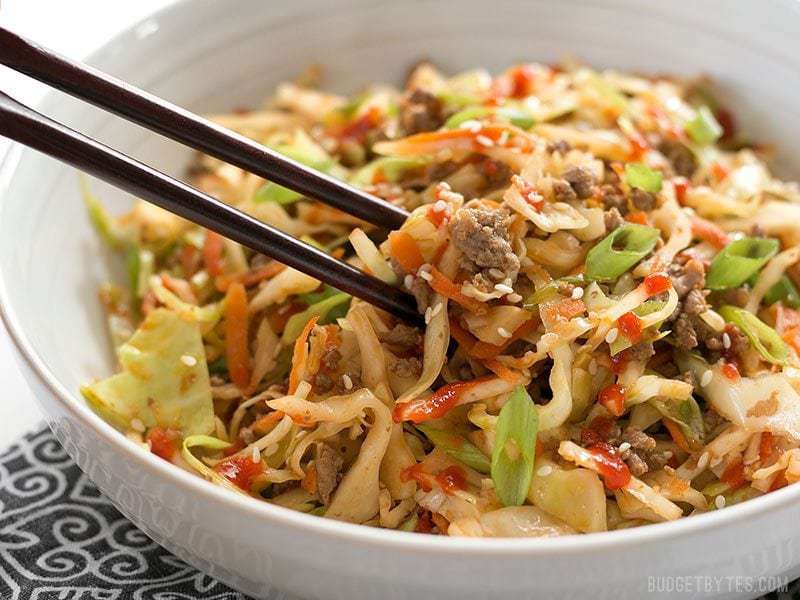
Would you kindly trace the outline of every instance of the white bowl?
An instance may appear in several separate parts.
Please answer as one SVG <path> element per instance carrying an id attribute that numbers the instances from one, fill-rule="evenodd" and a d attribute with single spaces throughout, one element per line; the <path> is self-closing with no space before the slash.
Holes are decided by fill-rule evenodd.
<path id="1" fill-rule="evenodd" d="M 799 576 L 800 485 L 711 514 L 632 530 L 554 539 L 453 539 L 378 530 L 309 516 L 225 492 L 142 451 L 90 411 L 77 392 L 80 383 L 109 373 L 113 366 L 95 288 L 117 265 L 99 245 L 85 218 L 73 170 L 16 146 L 0 168 L 0 304 L 29 382 L 64 447 L 120 510 L 159 543 L 197 567 L 250 594 L 264 597 L 277 588 L 312 598 L 384 598 L 586 597 L 636 598 L 649 591 L 667 597 L 676 589 L 695 595 L 752 596 L 776 580 L 765 579 L 780 574 Z M 89 59 L 94 65 L 197 111 L 216 111 L 258 103 L 275 85 L 316 61 L 326 64 L 332 86 L 351 91 L 369 81 L 399 82 L 410 62 L 428 56 L 449 70 L 481 65 L 496 69 L 523 59 L 554 61 L 569 53 L 596 64 L 650 72 L 713 73 L 728 92 L 726 102 L 737 111 L 744 129 L 776 144 L 784 158 L 800 155 L 800 55 L 798 3 L 787 0 L 759 4 L 713 0 L 645 4 L 627 0 L 558 2 L 497 0 L 458 2 L 427 0 L 406 3 L 381 0 L 278 2 L 181 2 L 123 33 Z M 44 112 L 177 175 L 189 157 L 188 151 L 88 106 L 52 93 L 42 107 Z M 118 211 L 130 203 L 127 196 L 96 183 L 97 192 Z"/>

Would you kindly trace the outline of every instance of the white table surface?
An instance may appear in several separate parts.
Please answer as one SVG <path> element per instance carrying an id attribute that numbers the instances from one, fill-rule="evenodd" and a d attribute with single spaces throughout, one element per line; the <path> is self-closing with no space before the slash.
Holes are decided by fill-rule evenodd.
<path id="1" fill-rule="evenodd" d="M 127 26 L 159 8 L 168 4 L 173 0 L 139 0 L 132 2 L 120 0 L 3 0 L 0 3 L 0 24 L 57 51 L 74 58 L 84 57 Z M 0 450 L 36 425 L 42 418 L 12 356 L 11 342 L 4 328 L 0 323 Z M 0 89 L 29 104 L 35 104 L 46 91 L 46 87 L 0 66 Z M 4 155 L 8 143 L 0 139 L 0 156 Z"/>

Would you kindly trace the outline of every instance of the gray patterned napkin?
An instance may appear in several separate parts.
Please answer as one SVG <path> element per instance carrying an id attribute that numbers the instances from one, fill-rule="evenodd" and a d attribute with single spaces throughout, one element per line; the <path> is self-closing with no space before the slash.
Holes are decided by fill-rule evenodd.
<path id="1" fill-rule="evenodd" d="M 228 600 L 249 600 L 245 596 L 186 564 L 156 544 L 116 510 L 71 460 L 47 427 L 43 426 L 35 432 L 27 435 L 0 455 L 0 599 L 5 600 L 193 600 L 197 599 Z M 800 580 L 791 583 L 787 591 L 764 597 L 773 600 L 800 599 Z"/>

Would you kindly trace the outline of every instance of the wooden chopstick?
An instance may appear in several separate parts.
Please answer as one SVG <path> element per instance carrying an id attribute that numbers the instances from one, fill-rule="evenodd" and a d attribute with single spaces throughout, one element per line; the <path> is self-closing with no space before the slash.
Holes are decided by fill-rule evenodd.
<path id="1" fill-rule="evenodd" d="M 398 229 L 409 215 L 405 210 L 316 170 L 309 168 L 249 139 L 80 62 L 73 61 L 35 44 L 0 26 L 0 63 L 29 76 L 177 141 L 309 197 L 314 198 L 368 222 L 387 229 Z"/>
<path id="2" fill-rule="evenodd" d="M 180 216 L 242 244 L 391 313 L 399 318 L 415 324 L 422 323 L 414 301 L 408 294 L 343 262 L 197 190 L 57 122 L 31 109 L 0 91 L 0 134 L 80 169 Z"/>

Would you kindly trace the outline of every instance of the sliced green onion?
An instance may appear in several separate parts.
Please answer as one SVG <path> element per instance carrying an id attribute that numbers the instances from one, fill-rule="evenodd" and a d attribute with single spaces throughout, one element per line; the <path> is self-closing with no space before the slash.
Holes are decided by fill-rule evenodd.
<path id="1" fill-rule="evenodd" d="M 629 163 L 625 165 L 625 171 L 626 181 L 629 186 L 641 189 L 651 193 L 656 193 L 660 191 L 662 187 L 663 176 L 661 172 L 651 169 L 645 165 L 640 163 Z"/>
<path id="2" fill-rule="evenodd" d="M 647 300 L 635 308 L 634 308 L 632 312 L 639 317 L 643 317 L 648 315 L 659 311 L 663 309 L 666 304 L 666 301 L 656 300 Z"/>
<path id="3" fill-rule="evenodd" d="M 586 258 L 586 277 L 592 280 L 609 281 L 617 278 L 629 270 L 652 250 L 660 236 L 660 231 L 656 228 L 635 224 L 628 223 L 620 226 L 590 250 Z"/>
<path id="4" fill-rule="evenodd" d="M 272 147 L 272 149 L 293 160 L 322 172 L 327 173 L 335 166 L 336 162 L 327 152 L 305 133 L 299 131 L 295 134 L 293 144 L 280 144 Z M 300 199 L 303 195 L 269 181 L 257 191 L 253 197 L 254 202 L 273 202 L 284 205 L 292 203 Z"/>
<path id="5" fill-rule="evenodd" d="M 359 169 L 350 179 L 350 183 L 363 187 L 373 184 L 376 173 L 381 172 L 385 180 L 393 183 L 398 181 L 406 172 L 423 167 L 430 162 L 430 157 L 394 157 L 389 156 L 376 159 Z"/>
<path id="6" fill-rule="evenodd" d="M 488 474 L 491 470 L 491 464 L 489 458 L 470 442 L 460 435 L 445 430 L 433 428 L 429 425 L 417 425 L 416 427 L 425 434 L 432 443 L 453 458 L 482 473 Z"/>
<path id="7" fill-rule="evenodd" d="M 505 119 L 515 126 L 526 130 L 531 128 L 535 124 L 536 120 L 530 113 L 523 109 L 515 106 L 506 105 L 497 109 L 496 114 Z"/>
<path id="8" fill-rule="evenodd" d="M 779 281 L 768 290 L 764 297 L 764 301 L 768 306 L 780 301 L 786 306 L 795 309 L 800 308 L 800 292 L 788 276 L 783 275 Z"/>
<path id="9" fill-rule="evenodd" d="M 581 276 L 570 276 L 560 278 L 549 282 L 541 287 L 530 295 L 523 306 L 527 309 L 530 310 L 543 303 L 554 299 L 558 294 L 559 285 L 563 283 L 570 283 L 576 285 L 586 285 L 586 280 Z"/>
<path id="10" fill-rule="evenodd" d="M 740 286 L 761 269 L 778 251 L 778 241 L 771 238 L 764 238 L 744 237 L 731 242 L 718 253 L 710 265 L 706 278 L 706 287 L 712 290 L 722 290 Z"/>
<path id="11" fill-rule="evenodd" d="M 126 255 L 126 265 L 128 273 L 129 284 L 132 297 L 137 298 L 143 298 L 148 288 L 148 282 L 154 271 L 154 254 L 150 251 L 133 245 L 128 248 Z"/>
<path id="12" fill-rule="evenodd" d="M 701 145 L 707 145 L 715 142 L 723 135 L 723 129 L 707 106 L 702 106 L 697 109 L 695 117 L 684 125 L 684 129 L 694 142 Z"/>
<path id="13" fill-rule="evenodd" d="M 693 396 L 683 400 L 663 400 L 657 398 L 649 401 L 663 416 L 678 425 L 691 448 L 698 449 L 702 447 L 705 434 L 705 425 L 700 408 Z"/>
<path id="14" fill-rule="evenodd" d="M 762 321 L 755 315 L 739 307 L 725 305 L 718 310 L 719 314 L 727 321 L 737 326 L 747 337 L 763 358 L 769 362 L 776 364 L 784 364 L 789 358 L 789 348 L 776 331 Z"/>
<path id="15" fill-rule="evenodd" d="M 491 463 L 491 474 L 498 498 L 505 506 L 518 506 L 523 504 L 526 498 L 532 481 L 535 457 L 535 447 L 538 430 L 538 412 L 531 398 L 523 386 L 517 386 L 500 411 L 498 418 L 494 446 Z"/>
<path id="16" fill-rule="evenodd" d="M 491 108 L 482 106 L 471 106 L 458 111 L 447 119 L 444 124 L 444 128 L 449 129 L 453 129 L 458 127 L 465 122 L 472 120 L 481 119 L 490 115 L 494 112 Z"/>
<path id="17" fill-rule="evenodd" d="M 351 295 L 341 292 L 332 296 L 310 306 L 302 312 L 291 316 L 287 322 L 282 337 L 282 343 L 285 345 L 294 342 L 310 319 L 314 317 L 319 317 L 318 324 L 324 324 L 329 321 L 331 311 L 336 308 L 350 301 Z"/>

